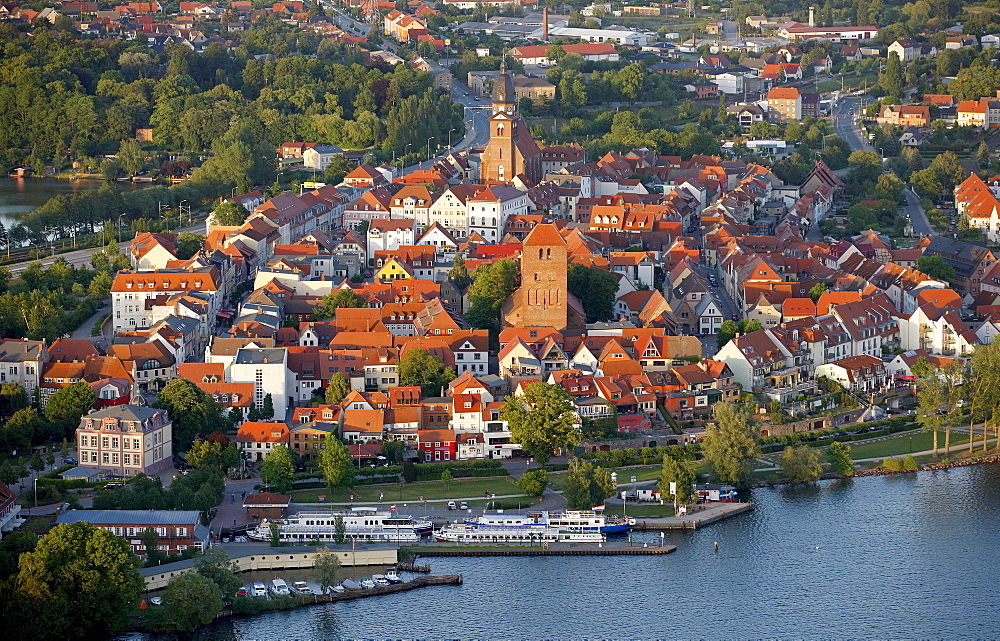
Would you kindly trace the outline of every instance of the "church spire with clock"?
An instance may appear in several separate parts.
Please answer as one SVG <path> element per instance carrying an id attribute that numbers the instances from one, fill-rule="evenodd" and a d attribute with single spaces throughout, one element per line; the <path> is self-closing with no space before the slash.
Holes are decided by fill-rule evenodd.
<path id="1" fill-rule="evenodd" d="M 494 84 L 491 99 L 493 114 L 489 119 L 490 139 L 481 156 L 480 177 L 483 182 L 510 182 L 516 175 L 523 174 L 530 180 L 536 183 L 541 180 L 541 151 L 536 143 L 532 140 L 527 128 L 516 109 L 517 99 L 513 81 L 508 71 L 505 56 L 501 59 L 500 72 Z"/>

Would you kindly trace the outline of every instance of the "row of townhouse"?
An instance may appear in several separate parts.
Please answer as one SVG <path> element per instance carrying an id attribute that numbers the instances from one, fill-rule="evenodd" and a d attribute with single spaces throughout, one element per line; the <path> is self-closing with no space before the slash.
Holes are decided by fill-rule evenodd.
<path id="1" fill-rule="evenodd" d="M 510 432 L 500 415 L 503 403 L 495 388 L 483 383 L 469 372 L 453 380 L 444 397 L 423 397 L 419 387 L 392 387 L 385 391 L 362 392 L 354 390 L 338 404 L 296 408 L 291 422 L 246 422 L 238 429 L 237 444 L 251 459 L 262 460 L 275 445 L 286 445 L 302 456 L 312 456 L 325 447 L 327 435 L 332 434 L 351 444 L 399 441 L 419 452 L 423 461 L 443 461 L 494 458 L 508 458 L 521 450 L 518 444 L 512 442 Z"/>

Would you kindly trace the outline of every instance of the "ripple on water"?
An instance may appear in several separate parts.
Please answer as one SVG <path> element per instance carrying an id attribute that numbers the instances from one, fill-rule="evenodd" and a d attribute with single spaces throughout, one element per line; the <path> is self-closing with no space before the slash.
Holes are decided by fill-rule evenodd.
<path id="1" fill-rule="evenodd" d="M 984 465 L 937 472 L 825 482 L 810 486 L 755 489 L 755 510 L 697 532 L 667 534 L 667 542 L 679 545 L 676 553 L 662 557 L 430 558 L 435 573 L 463 573 L 465 584 L 240 619 L 205 628 L 194 637 L 201 641 L 267 639 L 388 638 L 888 638 L 988 638 L 1000 630 L 994 580 L 1000 567 L 994 548 L 1000 520 L 1000 465 Z M 653 540 L 659 535 L 638 532 L 634 538 Z"/>

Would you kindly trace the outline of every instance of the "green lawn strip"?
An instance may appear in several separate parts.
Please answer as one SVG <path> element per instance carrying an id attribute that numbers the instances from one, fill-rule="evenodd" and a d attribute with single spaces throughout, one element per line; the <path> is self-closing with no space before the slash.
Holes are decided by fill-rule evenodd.
<path id="1" fill-rule="evenodd" d="M 617 474 L 617 480 L 619 484 L 630 483 L 632 476 L 636 476 L 636 482 L 642 482 L 658 480 L 661 469 L 661 465 L 653 465 L 649 466 L 642 466 L 618 468 L 610 469 Z M 551 486 L 557 490 L 563 490 L 567 471 L 549 473 L 549 481 Z M 594 461 L 594 465 L 601 466 L 601 461 Z"/>
<path id="2" fill-rule="evenodd" d="M 331 491 L 324 488 L 292 491 L 292 501 L 300 503 L 319 503 L 319 496 L 325 496 L 325 502 L 341 502 L 370 503 L 379 501 L 380 495 L 384 495 L 383 502 L 406 501 L 418 501 L 422 495 L 427 500 L 485 496 L 486 492 L 499 495 L 513 495 L 522 493 L 510 477 L 489 477 L 488 478 L 456 479 L 448 485 L 440 481 L 419 482 L 408 484 L 386 484 L 359 486 L 352 489 L 336 488 Z"/>
<path id="3" fill-rule="evenodd" d="M 860 459 L 880 457 L 904 456 L 909 453 L 930 450 L 933 446 L 933 434 L 929 432 L 919 431 L 889 437 L 884 440 L 855 444 L 850 444 L 852 459 Z M 969 439 L 968 433 L 953 430 L 951 436 L 951 445 L 967 444 Z M 944 445 L 944 435 L 943 431 L 938 434 L 938 444 L 941 449 Z"/>

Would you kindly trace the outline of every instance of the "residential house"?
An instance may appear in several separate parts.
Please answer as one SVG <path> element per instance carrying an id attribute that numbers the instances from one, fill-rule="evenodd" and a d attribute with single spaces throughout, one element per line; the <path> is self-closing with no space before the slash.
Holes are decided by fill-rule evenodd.
<path id="1" fill-rule="evenodd" d="M 138 473 L 155 474 L 172 468 L 173 440 L 172 423 L 166 411 L 137 405 L 118 405 L 92 411 L 82 417 L 76 431 L 76 442 L 80 465 L 96 469 L 112 471 L 122 476 L 133 476 Z"/>

